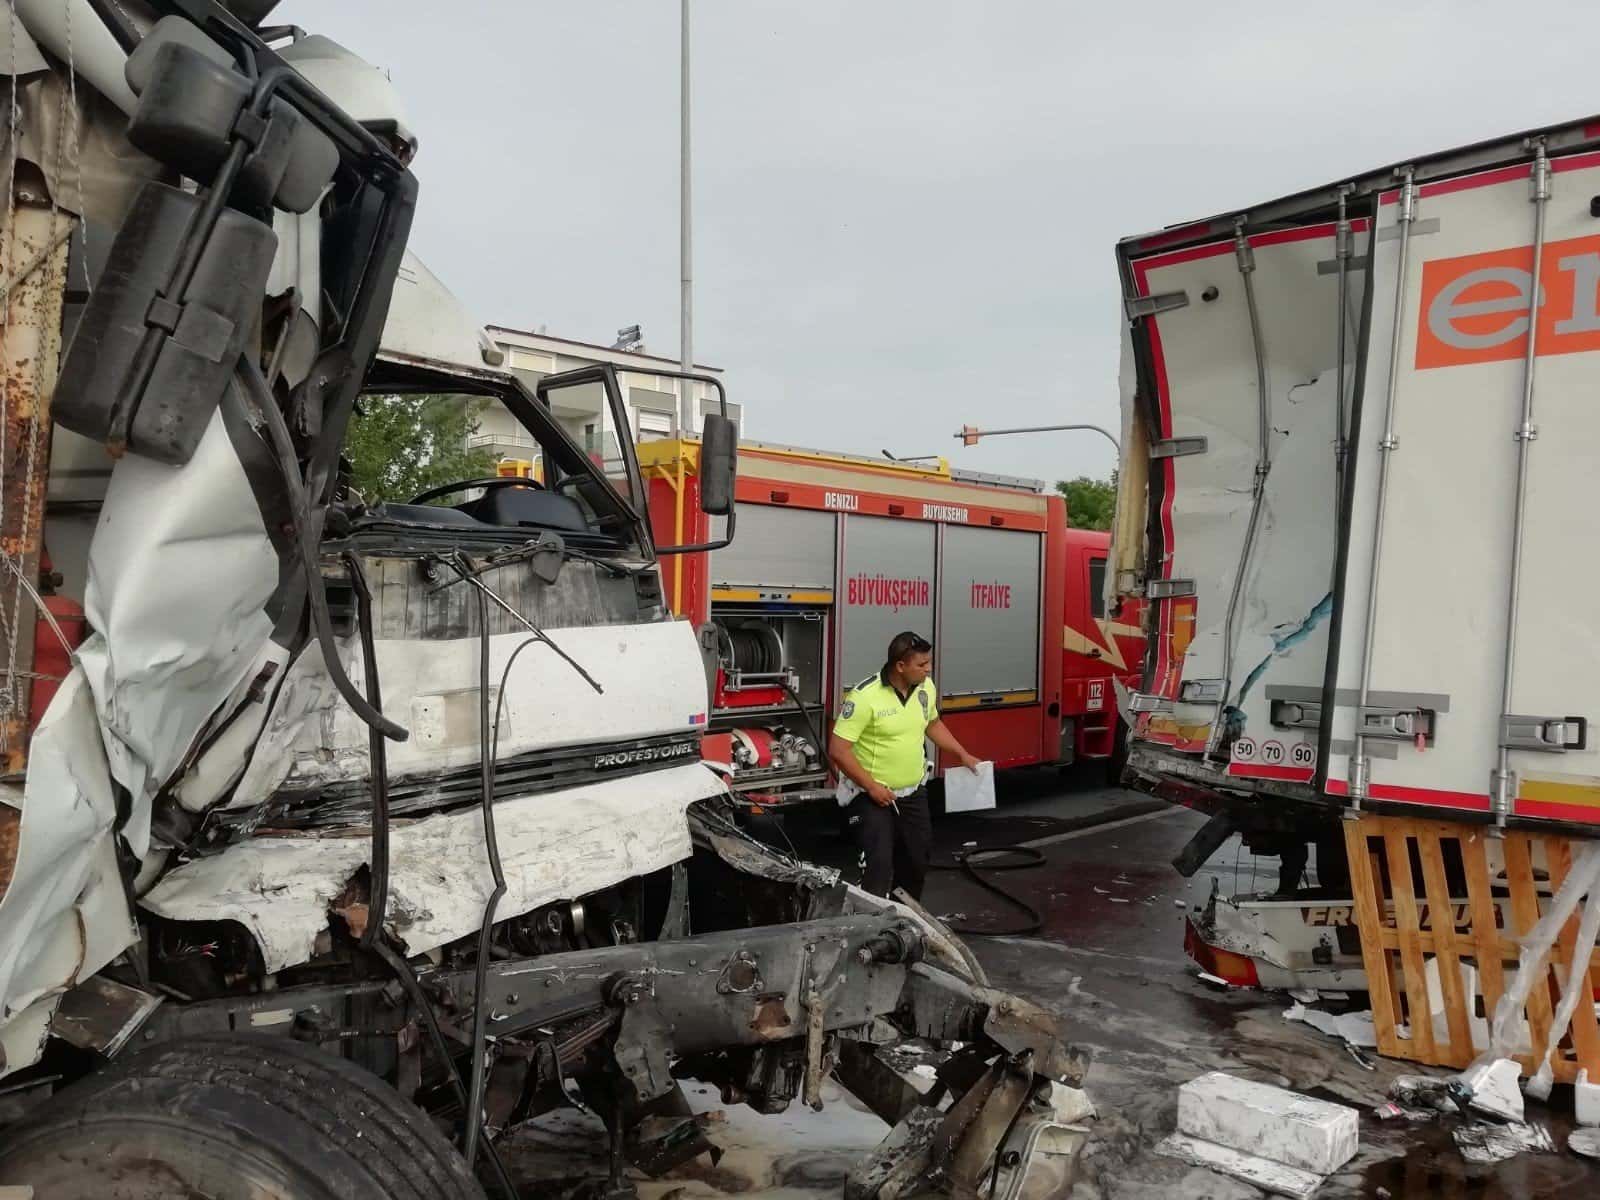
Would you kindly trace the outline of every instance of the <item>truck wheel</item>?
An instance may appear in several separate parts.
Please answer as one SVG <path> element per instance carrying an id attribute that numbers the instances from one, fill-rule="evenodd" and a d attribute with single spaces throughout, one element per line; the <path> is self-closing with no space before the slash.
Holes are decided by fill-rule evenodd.
<path id="1" fill-rule="evenodd" d="M 461 1158 L 425 1114 L 372 1074 L 327 1052 L 274 1034 L 191 1037 L 148 1048 L 63 1091 L 37 1113 L 0 1136 L 0 1185 L 31 1185 L 34 1200 L 143 1200 L 177 1196 L 230 1200 L 428 1200 L 485 1200 Z"/>

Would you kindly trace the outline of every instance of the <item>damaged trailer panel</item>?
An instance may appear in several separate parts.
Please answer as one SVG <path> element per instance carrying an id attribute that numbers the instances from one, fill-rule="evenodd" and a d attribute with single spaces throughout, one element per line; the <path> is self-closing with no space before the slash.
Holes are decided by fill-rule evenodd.
<path id="1" fill-rule="evenodd" d="M 1142 689 L 1133 697 L 1136 778 L 1233 814 L 1240 829 L 1304 834 L 1343 805 L 1398 805 L 1502 823 L 1559 823 L 1583 832 L 1600 822 L 1600 765 L 1587 731 L 1600 664 L 1600 635 L 1580 604 L 1594 570 L 1583 546 L 1589 451 L 1600 431 L 1587 396 L 1599 381 L 1595 314 L 1600 276 L 1590 201 L 1600 182 L 1600 126 L 1584 121 L 1429 157 L 1231 215 L 1124 241 L 1119 247 L 1127 314 L 1122 393 L 1128 438 L 1115 551 L 1118 592 L 1150 598 L 1151 639 Z"/>

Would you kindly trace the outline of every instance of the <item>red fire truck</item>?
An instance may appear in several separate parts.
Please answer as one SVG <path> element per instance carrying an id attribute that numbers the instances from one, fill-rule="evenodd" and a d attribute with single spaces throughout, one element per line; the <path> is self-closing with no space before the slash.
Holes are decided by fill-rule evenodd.
<path id="1" fill-rule="evenodd" d="M 1114 758 L 1119 736 L 1113 677 L 1132 685 L 1144 650 L 1138 613 L 1130 607 L 1111 616 L 1103 610 L 1108 534 L 1067 528 L 1064 501 L 1039 482 L 956 470 L 943 461 L 929 465 L 747 442 L 740 444 L 734 543 L 724 550 L 684 555 L 664 564 L 664 583 L 671 608 L 700 627 L 714 697 L 703 754 L 726 767 L 734 788 L 770 804 L 830 796 L 824 741 L 843 693 L 879 668 L 892 635 L 908 628 L 931 637 L 944 718 L 968 750 L 1002 768 Z M 639 446 L 656 538 L 663 545 L 707 542 L 723 531 L 699 511 L 697 442 L 669 440 Z"/>

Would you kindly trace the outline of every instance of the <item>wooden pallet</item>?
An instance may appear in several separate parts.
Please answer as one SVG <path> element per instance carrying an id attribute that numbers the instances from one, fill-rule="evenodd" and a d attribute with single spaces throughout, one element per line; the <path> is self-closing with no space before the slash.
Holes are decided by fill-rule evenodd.
<path id="1" fill-rule="evenodd" d="M 1572 867 L 1574 839 L 1509 830 L 1492 851 L 1485 826 L 1363 814 L 1345 824 L 1354 905 L 1380 1054 L 1432 1065 L 1465 1068 L 1487 1047 L 1486 1027 L 1518 968 L 1518 938 L 1531 930 Z M 1575 950 L 1581 903 L 1536 968 L 1541 974 L 1520 1015 L 1531 1053 L 1515 1054 L 1529 1076 L 1538 1068 Z M 1600 1028 L 1592 998 L 1600 977 L 1600 953 L 1590 947 L 1580 998 L 1568 1027 L 1558 1031 L 1552 1066 L 1556 1081 L 1572 1083 L 1581 1068 L 1600 1079 Z M 1451 884 L 1465 883 L 1466 911 L 1452 903 Z M 1443 1020 L 1435 1027 L 1441 1000 Z"/>

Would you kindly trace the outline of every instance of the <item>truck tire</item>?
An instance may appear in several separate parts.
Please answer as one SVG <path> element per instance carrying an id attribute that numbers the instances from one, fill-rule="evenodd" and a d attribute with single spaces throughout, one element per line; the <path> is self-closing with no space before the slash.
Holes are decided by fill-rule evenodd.
<path id="1" fill-rule="evenodd" d="M 190 1038 L 149 1047 L 70 1087 L 0 1138 L 0 1185 L 32 1185 L 34 1200 L 149 1200 L 174 1196 L 234 1200 L 484 1200 L 484 1194 L 460 1157 L 426 1115 L 375 1076 L 326 1051 L 277 1035 L 241 1034 Z"/>

